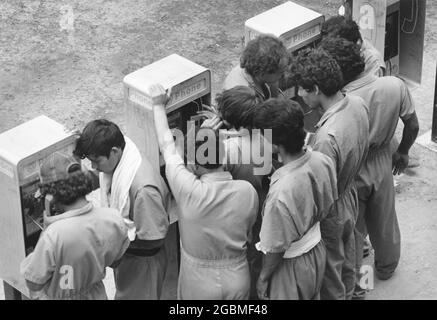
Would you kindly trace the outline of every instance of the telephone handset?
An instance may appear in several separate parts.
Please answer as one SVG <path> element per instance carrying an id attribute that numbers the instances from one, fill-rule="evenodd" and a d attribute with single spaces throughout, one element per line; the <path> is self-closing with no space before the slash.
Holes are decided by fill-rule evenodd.
<path id="1" fill-rule="evenodd" d="M 53 208 L 54 203 L 54 199 L 52 195 L 48 194 L 47 194 L 44 199 L 44 210 L 43 215 L 44 223 L 44 227 L 45 229 L 48 225 L 48 218 L 54 215 Z"/>

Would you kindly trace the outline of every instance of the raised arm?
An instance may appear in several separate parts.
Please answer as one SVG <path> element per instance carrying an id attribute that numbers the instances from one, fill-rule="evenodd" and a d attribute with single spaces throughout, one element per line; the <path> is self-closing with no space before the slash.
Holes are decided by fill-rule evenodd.
<path id="1" fill-rule="evenodd" d="M 165 108 L 170 96 L 161 85 L 157 84 L 149 87 L 149 92 L 153 99 L 154 103 L 154 108 L 153 106 L 155 129 L 158 143 L 166 165 L 166 176 L 173 194 L 179 206 L 188 198 L 192 192 L 196 192 L 196 188 L 201 188 L 201 182 L 195 175 L 186 168 L 182 157 L 177 151 L 173 136 L 168 124 Z"/>
<path id="2" fill-rule="evenodd" d="M 154 117 L 155 130 L 158 141 L 159 147 L 166 163 L 169 156 L 176 153 L 176 146 L 174 141 L 173 136 L 169 127 L 165 107 L 169 100 L 170 94 L 159 84 L 156 84 L 149 86 L 149 93 L 153 100 L 154 105 L 153 109 Z"/>

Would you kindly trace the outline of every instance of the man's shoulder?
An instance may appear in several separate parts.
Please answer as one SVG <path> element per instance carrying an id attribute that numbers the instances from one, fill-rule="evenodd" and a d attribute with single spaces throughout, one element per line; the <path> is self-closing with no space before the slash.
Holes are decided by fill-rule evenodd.
<path id="1" fill-rule="evenodd" d="M 321 152 L 317 151 L 312 151 L 308 162 L 309 166 L 311 167 L 315 166 L 317 168 L 321 167 L 322 164 L 326 166 L 330 166 L 334 168 L 334 165 L 330 157 L 329 157 Z"/>
<path id="2" fill-rule="evenodd" d="M 229 186 L 235 190 L 237 194 L 253 195 L 257 195 L 256 189 L 253 187 L 251 183 L 245 180 L 235 180 L 233 179 L 228 181 Z"/>
<path id="3" fill-rule="evenodd" d="M 244 76 L 244 71 L 239 65 L 235 65 L 228 74 L 223 83 L 223 90 L 231 89 L 232 88 L 236 86 L 242 85 L 243 86 L 248 86 L 249 84 L 247 80 Z"/>
<path id="4" fill-rule="evenodd" d="M 120 214 L 118 210 L 113 208 L 95 207 L 94 207 L 92 212 L 91 213 L 96 217 L 103 219 L 118 221 L 122 221 L 121 215 Z"/>
<path id="5" fill-rule="evenodd" d="M 144 161 L 142 163 L 135 175 L 131 185 L 130 190 L 134 195 L 140 190 L 145 188 L 153 190 L 154 189 L 161 193 L 166 193 L 167 191 L 164 180 L 161 176 L 159 172 L 158 172 L 151 166 L 150 162 L 142 160 Z"/>
<path id="6" fill-rule="evenodd" d="M 388 90 L 399 90 L 405 87 L 407 87 L 406 86 L 405 82 L 401 79 L 397 77 L 393 76 L 385 76 L 383 77 L 378 77 L 375 81 L 373 85 L 373 87 L 377 90 L 383 91 L 384 92 Z"/>
<path id="7" fill-rule="evenodd" d="M 368 119 L 369 109 L 368 105 L 367 104 L 363 98 L 357 95 L 347 95 L 348 103 L 349 108 L 348 111 L 353 113 L 358 114 L 362 117 Z"/>

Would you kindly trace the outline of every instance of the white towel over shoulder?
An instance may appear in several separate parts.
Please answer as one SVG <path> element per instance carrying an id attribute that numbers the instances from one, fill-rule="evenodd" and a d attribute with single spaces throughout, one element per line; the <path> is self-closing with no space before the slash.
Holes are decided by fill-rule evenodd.
<path id="1" fill-rule="evenodd" d="M 126 145 L 123 151 L 123 154 L 113 174 L 100 173 L 99 180 L 100 180 L 101 196 L 101 205 L 104 207 L 108 207 L 118 209 L 128 228 L 128 235 L 130 240 L 133 241 L 136 235 L 136 229 L 133 221 L 129 217 L 130 200 L 129 199 L 129 190 L 132 184 L 133 180 L 142 161 L 141 155 L 138 149 L 135 145 L 129 138 L 125 136 Z"/>

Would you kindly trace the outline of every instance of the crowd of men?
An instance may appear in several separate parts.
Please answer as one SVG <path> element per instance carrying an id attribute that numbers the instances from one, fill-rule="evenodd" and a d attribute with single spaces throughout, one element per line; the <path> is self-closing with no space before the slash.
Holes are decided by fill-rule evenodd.
<path id="1" fill-rule="evenodd" d="M 368 234 L 375 253 L 374 269 L 377 277 L 386 281 L 394 274 L 400 258 L 400 232 L 396 216 L 393 174 L 402 173 L 409 163 L 409 151 L 418 133 L 418 122 L 410 92 L 402 79 L 384 75 L 385 64 L 379 52 L 362 39 L 356 22 L 337 16 L 327 20 L 322 27 L 322 39 L 318 46 L 290 54 L 279 39 L 268 35 L 260 36 L 248 43 L 241 56 L 240 65 L 234 68 L 224 81 L 223 90 L 216 98 L 216 107 L 203 114 L 206 118 L 196 133 L 214 141 L 216 153 L 208 149 L 206 160 L 189 163 L 186 155 L 179 153 L 169 126 L 165 108 L 170 94 L 159 84 L 150 86 L 149 94 L 154 97 L 153 114 L 156 134 L 165 165 L 166 182 L 115 123 L 102 119 L 89 122 L 78 137 L 74 155 L 55 153 L 41 165 L 40 195 L 46 202 L 45 227 L 34 251 L 22 263 L 21 270 L 34 297 L 42 299 L 107 299 L 103 282 L 106 266 L 114 268 L 116 299 L 160 299 L 168 261 L 164 243 L 169 227 L 169 211 L 177 208 L 181 256 L 177 294 L 178 299 L 363 299 L 367 289 L 360 286 L 361 268 L 365 239 Z M 268 146 L 262 151 L 274 153 L 267 174 L 255 174 L 259 163 L 252 161 L 228 162 L 229 157 L 244 159 L 245 146 L 254 142 L 254 129 L 260 129 Z M 310 140 L 304 128 L 304 112 L 310 109 L 319 116 Z M 101 191 L 101 207 L 94 206 L 84 197 L 99 187 Z M 392 138 L 400 118 L 405 126 L 399 143 Z M 77 158 L 89 158 L 93 171 L 82 170 Z M 195 140 L 196 154 L 204 150 L 204 141 Z M 226 141 L 217 138 L 224 130 L 227 135 Z M 297 92 L 293 100 L 284 92 Z M 74 276 L 68 277 L 69 266 Z"/>

